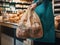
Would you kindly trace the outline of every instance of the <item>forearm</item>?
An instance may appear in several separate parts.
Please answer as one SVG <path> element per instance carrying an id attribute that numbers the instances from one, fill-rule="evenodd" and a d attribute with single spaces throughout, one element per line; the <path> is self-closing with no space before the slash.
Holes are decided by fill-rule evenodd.
<path id="1" fill-rule="evenodd" d="M 37 5 L 37 6 L 41 4 L 43 1 L 44 0 L 38 0 L 35 2 Z"/>

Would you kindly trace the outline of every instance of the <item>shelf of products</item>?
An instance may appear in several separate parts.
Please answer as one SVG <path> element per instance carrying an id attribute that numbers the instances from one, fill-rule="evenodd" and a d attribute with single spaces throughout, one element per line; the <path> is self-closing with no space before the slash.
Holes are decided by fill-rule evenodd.
<path id="1" fill-rule="evenodd" d="M 60 38 L 60 22 L 59 24 L 60 20 L 59 22 L 60 17 L 59 19 L 60 15 L 60 0 L 54 0 L 54 15 L 59 17 L 57 18 L 58 20 L 57 19 L 55 23 L 57 24 L 55 25 L 59 27 L 56 29 L 56 38 Z"/>
<path id="2" fill-rule="evenodd" d="M 1 3 L 5 4 L 3 3 L 10 4 L 17 4 L 26 5 L 30 5 L 32 3 L 30 2 L 12 2 L 0 1 L 0 3 Z"/>
<path id="3" fill-rule="evenodd" d="M 60 15 L 60 0 L 54 0 L 54 14 L 55 16 Z"/>
<path id="4" fill-rule="evenodd" d="M 15 0 L 13 1 L 0 1 L 2 4 L 3 2 L 3 8 L 4 8 L 3 12 L 3 16 L 4 22 L 17 23 L 19 22 L 17 21 L 19 21 L 21 16 L 20 15 L 25 12 L 25 11 L 29 6 L 32 2 L 20 1 L 15 2 L 17 1 Z"/>
<path id="5" fill-rule="evenodd" d="M 20 19 L 20 18 L 22 15 L 21 14 L 25 12 L 25 11 L 31 3 L 32 2 L 19 2 L 9 1 L 11 2 L 7 1 L 0 1 L 0 5 L 1 4 L 3 5 L 1 7 L 5 10 L 2 11 L 3 21 L 4 22 L 0 23 L 2 27 L 2 28 L 7 27 L 3 30 L 4 32 L 6 28 L 6 32 L 7 33 L 6 35 L 10 34 L 9 35 L 11 34 L 9 33 L 7 31 L 8 29 L 8 31 L 15 34 L 12 34 L 14 35 L 13 39 L 14 37 L 14 45 L 16 45 L 16 38 L 17 40 L 16 35 L 15 36 L 16 33 L 16 28 L 18 27 L 18 23 Z M 10 31 L 15 31 L 13 32 Z M 18 5 L 20 6 L 17 6 Z M 11 29 L 10 30 L 10 28 L 11 28 Z M 13 29 L 14 29 L 15 30 L 13 30 Z M 20 41 L 21 41 L 21 40 L 20 39 Z M 23 43 L 23 42 L 22 41 L 22 43 Z"/>
<path id="6" fill-rule="evenodd" d="M 2 22 L 1 24 L 0 22 L 1 25 L 7 27 L 16 29 L 18 24 L 14 23 L 6 22 Z"/>
<path id="7" fill-rule="evenodd" d="M 17 0 L 18 1 L 15 0 L 11 1 L 13 0 L 8 1 L 10 0 L 1 0 L 0 3 L 1 4 L 3 5 L 0 5 L 0 7 L 4 8 L 3 9 L 2 13 L 3 11 L 3 16 L 2 14 L 3 18 L 3 23 L 1 25 L 7 26 L 12 28 L 14 28 L 14 26 L 17 26 L 19 19 L 20 21 L 21 14 L 25 12 L 25 11 L 32 2 L 23 1 Z M 31 1 L 32 0 L 30 0 L 30 1 Z M 8 26 L 8 25 L 9 25 L 10 26 Z"/>
<path id="8" fill-rule="evenodd" d="M 4 22 L 16 23 L 19 23 L 19 21 L 22 15 L 20 15 L 26 11 L 23 10 L 21 10 L 16 13 L 5 13 L 3 14 L 4 20 Z"/>

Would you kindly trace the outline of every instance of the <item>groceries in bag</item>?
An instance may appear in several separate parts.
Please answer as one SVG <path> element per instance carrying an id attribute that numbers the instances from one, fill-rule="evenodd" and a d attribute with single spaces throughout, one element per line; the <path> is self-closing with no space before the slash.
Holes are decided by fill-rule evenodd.
<path id="1" fill-rule="evenodd" d="M 42 24 L 40 19 L 36 13 L 36 12 L 33 11 L 29 8 L 28 8 L 25 13 L 23 13 L 18 25 L 18 27 L 16 31 L 16 36 L 19 38 L 24 38 L 22 39 L 27 38 L 41 38 L 43 35 L 43 31 Z"/>

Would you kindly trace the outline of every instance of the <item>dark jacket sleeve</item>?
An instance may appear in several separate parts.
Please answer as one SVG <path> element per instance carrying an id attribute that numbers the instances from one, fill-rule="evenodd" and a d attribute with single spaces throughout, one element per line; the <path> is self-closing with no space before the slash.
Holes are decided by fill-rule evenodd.
<path id="1" fill-rule="evenodd" d="M 44 0 L 37 0 L 36 2 L 37 6 L 41 4 L 43 1 Z"/>

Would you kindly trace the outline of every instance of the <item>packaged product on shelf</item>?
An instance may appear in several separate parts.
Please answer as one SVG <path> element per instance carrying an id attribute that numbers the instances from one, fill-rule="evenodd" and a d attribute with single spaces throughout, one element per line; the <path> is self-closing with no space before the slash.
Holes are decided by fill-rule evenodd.
<path id="1" fill-rule="evenodd" d="M 12 18 L 17 17 L 17 14 L 9 14 L 9 18 Z"/>
<path id="2" fill-rule="evenodd" d="M 23 5 L 24 8 L 28 8 L 30 6 L 26 5 Z"/>
<path id="3" fill-rule="evenodd" d="M 20 7 L 21 9 L 23 5 L 18 4 L 17 3 L 15 7 Z"/>
<path id="4" fill-rule="evenodd" d="M 59 15 L 55 17 L 55 28 L 58 30 L 60 30 L 60 15 Z"/>
<path id="5" fill-rule="evenodd" d="M 16 18 L 9 18 L 9 21 L 12 23 L 18 23 L 20 18 L 18 17 L 14 17 Z"/>
<path id="6" fill-rule="evenodd" d="M 8 12 L 4 13 L 3 18 L 4 16 L 4 22 L 16 23 L 18 23 L 22 15 L 20 14 L 24 13 L 24 10 L 20 10 L 20 11 L 17 12 L 19 13 L 6 13 Z"/>

